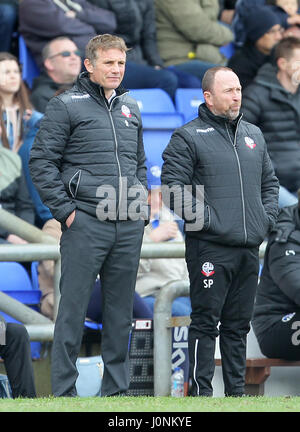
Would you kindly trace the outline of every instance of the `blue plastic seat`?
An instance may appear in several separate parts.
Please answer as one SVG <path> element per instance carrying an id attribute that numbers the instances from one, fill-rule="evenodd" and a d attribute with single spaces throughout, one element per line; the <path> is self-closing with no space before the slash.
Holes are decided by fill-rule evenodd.
<path id="1" fill-rule="evenodd" d="M 177 112 L 171 98 L 164 90 L 157 88 L 151 89 L 136 89 L 130 90 L 130 96 L 136 99 L 141 113 L 143 124 L 143 130 L 152 129 L 174 129 L 181 126 L 183 123 L 183 116 Z"/>
<path id="2" fill-rule="evenodd" d="M 193 89 L 187 88 L 180 88 L 176 90 L 175 99 L 175 104 L 177 112 L 181 114 L 184 118 L 184 121 L 187 122 L 197 117 L 198 115 L 198 108 L 200 104 L 204 102 L 204 98 L 202 89 L 192 88 Z"/>
<path id="3" fill-rule="evenodd" d="M 39 307 L 41 296 L 41 291 L 38 289 L 34 289 L 32 282 L 25 268 L 19 262 L 0 262 L 0 290 L 6 294 L 37 311 L 39 311 Z M 41 344 L 40 342 L 31 342 L 31 354 L 33 359 L 40 358 Z M 1 314 L 7 322 L 19 323 L 21 322 L 1 311 Z M 36 268 L 36 266 L 32 264 L 32 269 Z M 36 282 L 35 280 L 35 286 L 37 287 Z M 33 275 L 34 271 L 32 271 Z M 35 275 L 36 279 L 37 275 Z"/>
<path id="4" fill-rule="evenodd" d="M 34 78 L 40 75 L 40 70 L 35 61 L 32 55 L 26 45 L 24 38 L 20 35 L 19 36 L 19 60 L 22 66 L 22 79 L 26 82 L 30 89 L 32 86 Z"/>
<path id="5" fill-rule="evenodd" d="M 220 52 L 228 59 L 230 59 L 232 57 L 235 52 L 235 46 L 233 42 L 230 43 L 220 48 Z"/>

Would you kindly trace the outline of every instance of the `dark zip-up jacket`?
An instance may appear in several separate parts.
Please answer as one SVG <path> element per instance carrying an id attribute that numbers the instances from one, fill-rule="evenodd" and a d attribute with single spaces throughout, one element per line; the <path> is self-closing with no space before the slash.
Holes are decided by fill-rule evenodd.
<path id="1" fill-rule="evenodd" d="M 213 115 L 203 103 L 199 108 L 199 116 L 195 119 L 175 131 L 169 144 L 163 154 L 164 164 L 162 170 L 162 183 L 170 187 L 176 185 L 182 188 L 186 185 L 192 185 L 194 200 L 196 185 L 204 185 L 204 225 L 202 230 L 185 232 L 187 236 L 193 236 L 205 240 L 233 246 L 255 247 L 261 244 L 265 236 L 275 223 L 278 209 L 278 182 L 268 154 L 263 136 L 259 128 L 242 120 L 240 115 L 236 122 L 230 122 L 224 118 Z"/>
<path id="2" fill-rule="evenodd" d="M 295 312 L 300 312 L 300 221 L 298 204 L 281 209 L 276 226 L 270 236 L 264 258 L 264 264 L 257 292 L 252 323 L 253 329 L 259 342 L 264 335 L 266 331 L 285 316 Z"/>
<path id="3" fill-rule="evenodd" d="M 134 188 L 142 192 L 140 198 L 144 203 L 147 186 L 144 148 L 143 146 L 141 117 L 136 101 L 130 97 L 126 91 L 117 88 L 117 94 L 108 106 L 102 88 L 90 80 L 87 72 L 82 72 L 72 89 L 51 99 L 48 105 L 31 151 L 30 170 L 33 181 L 40 194 L 41 198 L 51 211 L 53 217 L 63 223 L 76 207 L 94 216 L 98 216 L 99 206 L 107 204 L 114 214 L 109 219 L 113 220 L 117 212 L 117 218 L 122 219 L 120 211 L 120 203 L 126 206 L 125 212 L 136 196 L 128 197 L 128 188 Z M 116 210 L 112 209 L 115 204 Z"/>
<path id="4" fill-rule="evenodd" d="M 47 104 L 51 98 L 55 95 L 58 90 L 66 88 L 66 84 L 60 84 L 56 82 L 44 71 L 39 76 L 34 79 L 32 91 L 30 97 L 32 103 L 35 109 L 43 114 L 45 112 Z"/>
<path id="5" fill-rule="evenodd" d="M 292 192 L 296 192 L 300 186 L 300 87 L 294 95 L 285 89 L 280 83 L 277 78 L 277 68 L 268 62 L 259 71 L 255 79 L 246 89 L 243 94 L 242 111 L 246 120 L 256 125 L 262 130 L 267 144 L 268 152 L 272 161 L 275 171 L 281 185 L 285 187 Z"/>

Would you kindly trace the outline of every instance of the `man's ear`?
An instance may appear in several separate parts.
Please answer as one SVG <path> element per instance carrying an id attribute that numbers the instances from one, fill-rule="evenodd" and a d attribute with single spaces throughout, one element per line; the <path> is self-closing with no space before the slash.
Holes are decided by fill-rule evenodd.
<path id="1" fill-rule="evenodd" d="M 85 59 L 84 61 L 84 65 L 86 69 L 89 73 L 93 73 L 93 69 L 94 69 L 92 64 L 89 59 Z"/>
<path id="2" fill-rule="evenodd" d="M 203 94 L 205 101 L 208 106 L 211 106 L 212 104 L 212 95 L 210 91 L 204 91 Z"/>
<path id="3" fill-rule="evenodd" d="M 280 57 L 279 59 L 278 57 L 277 64 L 278 69 L 282 70 L 286 70 L 287 61 L 286 60 L 284 57 Z"/>
<path id="4" fill-rule="evenodd" d="M 48 57 L 46 60 L 45 58 L 44 65 L 46 70 L 53 71 L 54 68 L 50 59 Z"/>

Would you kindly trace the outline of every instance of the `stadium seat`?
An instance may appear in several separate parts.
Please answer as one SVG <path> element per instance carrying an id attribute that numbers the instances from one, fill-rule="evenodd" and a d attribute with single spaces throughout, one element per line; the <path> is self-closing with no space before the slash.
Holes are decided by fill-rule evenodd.
<path id="1" fill-rule="evenodd" d="M 40 75 L 40 71 L 32 55 L 28 49 L 25 42 L 24 38 L 20 35 L 19 36 L 19 60 L 22 66 L 22 79 L 26 82 L 30 89 L 32 86 L 34 78 Z"/>
<path id="2" fill-rule="evenodd" d="M 17 262 L 0 262 L 0 290 L 4 293 L 37 311 L 39 310 L 39 305 L 41 297 L 41 290 L 33 288 L 33 285 L 27 272 L 21 264 Z M 33 359 L 40 358 L 41 344 L 40 342 L 31 342 L 31 354 Z M 1 311 L 1 314 L 7 322 L 19 323 L 19 321 Z"/>
<path id="3" fill-rule="evenodd" d="M 164 90 L 157 88 L 151 89 L 136 89 L 130 90 L 130 96 L 136 99 L 142 116 L 143 126 L 144 130 L 151 129 L 159 130 L 168 129 L 174 129 L 181 126 L 183 123 L 183 118 L 181 114 L 177 112 L 171 98 Z"/>
<path id="4" fill-rule="evenodd" d="M 220 52 L 228 59 L 230 59 L 232 57 L 235 52 L 235 46 L 233 42 L 230 43 L 220 48 Z"/>
<path id="5" fill-rule="evenodd" d="M 204 100 L 202 89 L 180 88 L 176 90 L 175 99 L 175 104 L 177 112 L 181 114 L 184 118 L 184 121 L 187 122 L 197 117 L 198 113 L 198 107 Z"/>

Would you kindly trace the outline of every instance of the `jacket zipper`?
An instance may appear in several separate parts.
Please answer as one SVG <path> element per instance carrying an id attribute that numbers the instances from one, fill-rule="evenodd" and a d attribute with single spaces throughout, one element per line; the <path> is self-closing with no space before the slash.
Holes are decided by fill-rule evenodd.
<path id="1" fill-rule="evenodd" d="M 236 144 L 237 132 L 242 116 L 238 121 L 236 129 L 234 138 L 234 142 L 232 142 L 232 139 L 228 130 L 228 127 L 226 121 L 225 124 L 227 133 L 230 141 L 233 147 L 235 154 L 238 166 L 239 176 L 240 180 L 241 198 L 242 202 L 243 222 L 244 230 L 245 242 L 246 245 L 247 241 L 247 231 L 246 226 L 245 207 L 244 192 L 242 175 L 239 157 L 236 148 Z"/>
<path id="2" fill-rule="evenodd" d="M 112 106 L 115 100 L 121 96 L 115 96 L 115 97 L 111 102 L 108 108 L 108 111 L 112 127 L 115 143 L 115 153 L 118 167 L 119 175 L 119 199 L 117 209 L 117 213 L 116 218 L 118 218 L 119 214 L 120 204 L 122 196 L 123 191 L 123 187 L 122 180 L 120 163 L 118 153 L 118 144 L 116 132 L 114 123 L 112 115 Z"/>

